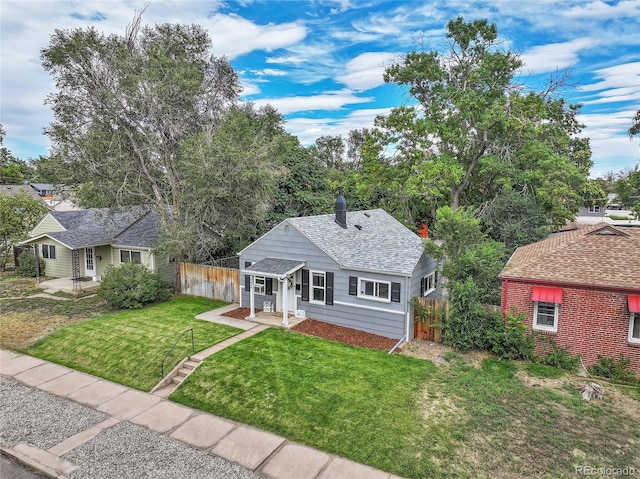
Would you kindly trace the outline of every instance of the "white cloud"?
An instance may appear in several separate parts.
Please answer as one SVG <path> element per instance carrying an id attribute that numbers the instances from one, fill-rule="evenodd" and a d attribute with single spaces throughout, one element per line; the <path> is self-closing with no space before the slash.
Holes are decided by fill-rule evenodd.
<path id="1" fill-rule="evenodd" d="M 270 104 L 282 114 L 287 114 L 297 112 L 320 111 L 332 111 L 339 110 L 347 105 L 370 102 L 374 100 L 372 97 L 358 97 L 349 91 L 344 91 L 340 92 L 331 92 L 323 94 L 311 96 L 297 96 L 267 99 L 269 98 L 253 100 L 256 105 Z"/>
<path id="2" fill-rule="evenodd" d="M 299 22 L 259 25 L 236 15 L 216 14 L 200 23 L 208 28 L 214 44 L 213 52 L 217 55 L 224 55 L 232 59 L 243 54 L 258 50 L 270 51 L 291 46 L 303 40 L 307 34 L 307 28 Z"/>
<path id="3" fill-rule="evenodd" d="M 520 70 L 532 74 L 536 74 L 556 71 L 565 69 L 579 62 L 579 57 L 578 53 L 583 50 L 593 47 L 594 43 L 590 38 L 580 38 L 568 42 L 548 44 L 533 47 L 523 54 L 522 58 L 524 65 Z"/>
<path id="4" fill-rule="evenodd" d="M 637 141 L 630 141 L 628 133 L 635 111 L 631 109 L 627 109 L 613 113 L 602 113 L 580 114 L 577 119 L 586 125 L 581 136 L 590 138 L 590 142 L 594 164 L 590 176 L 597 176 L 611 170 L 617 171 L 631 164 L 631 159 L 640 160 L 640 148 Z"/>
<path id="5" fill-rule="evenodd" d="M 563 12 L 562 15 L 571 18 L 591 18 L 600 20 L 630 16 L 636 16 L 640 15 L 640 0 L 625 0 L 613 5 L 600 1 L 596 1 L 585 4 L 581 4 Z"/>
<path id="6" fill-rule="evenodd" d="M 389 52 L 368 52 L 359 55 L 347 63 L 343 74 L 338 75 L 337 80 L 343 83 L 349 88 L 355 90 L 367 90 L 378 86 L 384 84 L 383 75 L 385 68 L 397 54 Z"/>
<path id="7" fill-rule="evenodd" d="M 347 137 L 350 131 L 365 128 L 369 128 L 373 127 L 375 118 L 379 115 L 388 115 L 390 108 L 378 108 L 376 109 L 367 109 L 355 110 L 348 115 L 339 119 L 333 118 L 289 118 L 286 123 L 286 128 L 288 132 L 298 137 L 301 143 L 306 146 L 313 144 L 318 137 L 323 135 Z"/>

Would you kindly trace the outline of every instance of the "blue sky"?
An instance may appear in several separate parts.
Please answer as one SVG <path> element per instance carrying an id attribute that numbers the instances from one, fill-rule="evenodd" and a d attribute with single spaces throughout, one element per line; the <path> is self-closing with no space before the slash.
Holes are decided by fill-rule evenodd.
<path id="1" fill-rule="evenodd" d="M 504 0 L 352 1 L 348 0 L 280 1 L 271 0 L 219 1 L 165 1 L 147 0 L 60 1 L 0 0 L 0 63 L 0 120 L 6 131 L 5 145 L 20 159 L 47 153 L 48 139 L 40 132 L 52 120 L 50 109 L 43 104 L 46 95 L 54 90 L 53 82 L 40 65 L 39 53 L 55 29 L 93 26 L 106 33 L 123 33 L 134 12 L 148 6 L 142 20 L 149 24 L 170 22 L 197 23 L 207 28 L 213 41 L 213 55 L 227 56 L 240 76 L 244 87 L 243 98 L 259 104 L 270 103 L 286 117 L 286 129 L 308 145 L 321 135 L 346 135 L 350 130 L 373 126 L 373 119 L 408 100 L 400 88 L 383 83 L 383 68 L 421 42 L 429 49 L 445 51 L 445 33 L 447 21 L 461 15 L 467 20 L 485 18 L 497 24 L 503 47 L 521 54 L 525 64 L 518 78 L 533 88 L 544 88 L 552 74 L 569 71 L 576 86 L 561 93 L 569 102 L 584 104 L 580 118 L 586 126 L 583 135 L 591 138 L 594 164 L 592 177 L 636 165 L 640 159 L 640 137 L 630 142 L 627 132 L 636 109 L 640 108 L 640 0 L 601 1 L 555 0 Z"/>

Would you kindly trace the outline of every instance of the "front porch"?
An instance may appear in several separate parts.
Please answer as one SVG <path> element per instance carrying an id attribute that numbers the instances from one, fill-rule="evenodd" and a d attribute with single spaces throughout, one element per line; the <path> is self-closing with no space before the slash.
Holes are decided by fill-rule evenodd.
<path id="1" fill-rule="evenodd" d="M 249 316 L 245 318 L 246 320 L 270 326 L 279 327 L 292 328 L 303 322 L 307 318 L 296 318 L 294 314 L 289 314 L 287 324 L 283 324 L 283 312 L 263 312 L 256 312 L 253 318 Z"/>
<path id="2" fill-rule="evenodd" d="M 60 291 L 68 293 L 74 293 L 76 294 L 80 293 L 95 292 L 100 286 L 100 282 L 89 279 L 82 278 L 81 280 L 74 282 L 72 278 L 69 277 L 65 278 L 58 278 L 42 281 L 37 285 L 44 289 L 49 293 L 57 292 Z"/>

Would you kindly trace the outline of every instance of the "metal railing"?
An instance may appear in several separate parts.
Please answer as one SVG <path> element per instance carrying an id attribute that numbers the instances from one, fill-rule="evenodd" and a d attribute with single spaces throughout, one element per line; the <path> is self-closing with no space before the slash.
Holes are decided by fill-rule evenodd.
<path id="1" fill-rule="evenodd" d="M 168 357 L 181 339 L 186 333 L 190 331 L 191 333 L 192 353 L 196 352 L 195 351 L 194 340 L 193 328 L 192 328 L 185 330 L 179 337 L 170 349 L 165 355 L 162 362 L 161 374 L 161 378 L 164 378 L 164 368 L 165 362 Z"/>

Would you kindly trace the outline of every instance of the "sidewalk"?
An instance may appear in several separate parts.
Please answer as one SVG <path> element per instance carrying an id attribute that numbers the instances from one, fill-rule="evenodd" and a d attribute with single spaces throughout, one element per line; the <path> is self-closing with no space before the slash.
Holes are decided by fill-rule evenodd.
<path id="1" fill-rule="evenodd" d="M 0 444 L 2 451 L 51 477 L 70 478 L 118 479 L 122 477 L 185 478 L 253 478 L 262 476 L 277 479 L 329 479 L 354 478 L 391 479 L 397 476 L 298 444 L 276 435 L 171 402 L 165 399 L 36 358 L 0 349 L 0 411 Z"/>

